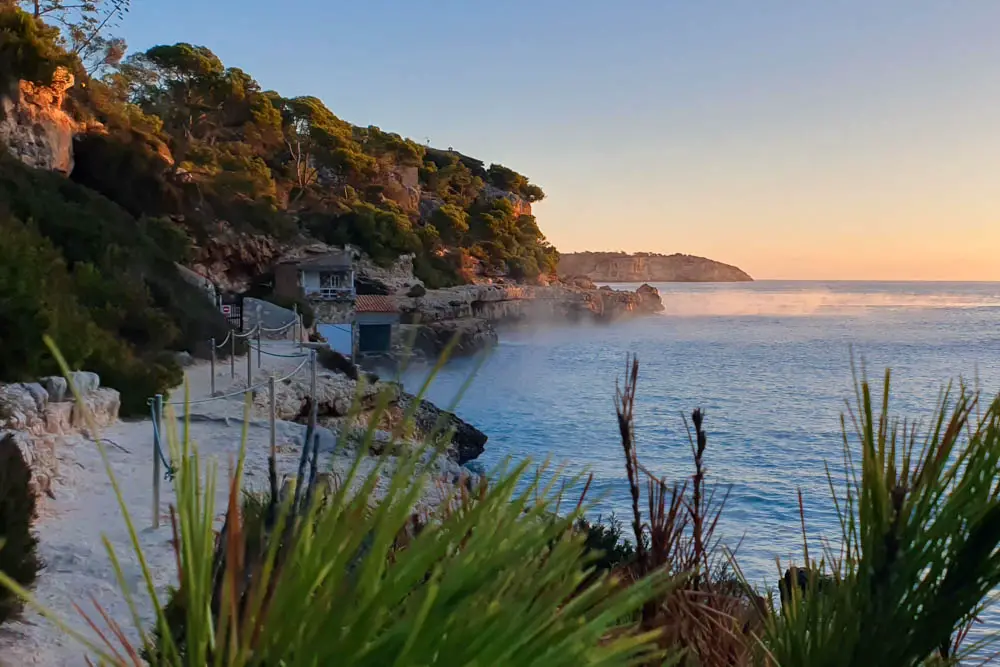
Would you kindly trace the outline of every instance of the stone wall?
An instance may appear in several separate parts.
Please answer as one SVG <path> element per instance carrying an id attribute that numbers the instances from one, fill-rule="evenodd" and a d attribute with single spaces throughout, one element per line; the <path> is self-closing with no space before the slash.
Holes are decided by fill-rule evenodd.
<path id="1" fill-rule="evenodd" d="M 103 428 L 117 421 L 120 405 L 119 391 L 100 386 L 100 377 L 93 373 L 77 372 L 69 376 L 80 395 L 80 403 L 75 399 L 66 378 L 58 376 L 47 377 L 32 383 L 0 384 L 0 437 L 12 433 L 26 461 L 33 470 L 32 483 L 36 491 L 52 495 L 51 483 L 57 472 L 57 449 L 63 436 L 79 433 L 91 436 L 90 428 Z"/>

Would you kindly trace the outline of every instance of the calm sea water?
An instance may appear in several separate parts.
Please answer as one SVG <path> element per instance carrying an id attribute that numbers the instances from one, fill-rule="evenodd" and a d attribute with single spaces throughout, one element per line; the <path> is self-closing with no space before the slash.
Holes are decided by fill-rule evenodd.
<path id="1" fill-rule="evenodd" d="M 728 506 L 719 530 L 728 544 L 739 545 L 738 560 L 753 583 L 774 585 L 778 577 L 775 558 L 801 560 L 802 546 L 796 490 L 802 489 L 810 542 L 840 534 L 824 470 L 824 461 L 839 471 L 842 449 L 840 417 L 853 393 L 851 358 L 865 363 L 870 378 L 879 382 L 886 366 L 893 370 L 893 406 L 897 415 L 927 420 L 945 383 L 963 377 L 992 395 L 1000 391 L 1000 283 L 874 283 L 758 282 L 745 284 L 659 284 L 666 313 L 612 325 L 568 326 L 501 332 L 501 343 L 482 364 L 458 407 L 458 413 L 490 436 L 482 462 L 488 469 L 506 458 L 542 460 L 549 456 L 572 472 L 593 471 L 592 498 L 602 497 L 594 511 L 628 517 L 629 502 L 613 404 L 615 381 L 624 374 L 626 354 L 635 353 L 641 363 L 636 414 L 640 458 L 655 473 L 677 481 L 691 474 L 690 450 L 682 416 L 696 407 L 704 408 L 709 442 L 707 461 L 710 482 L 730 487 Z M 478 364 L 473 359 L 453 362 L 435 379 L 429 398 L 446 406 Z M 410 369 L 402 378 L 410 389 L 426 378 L 426 369 Z"/>

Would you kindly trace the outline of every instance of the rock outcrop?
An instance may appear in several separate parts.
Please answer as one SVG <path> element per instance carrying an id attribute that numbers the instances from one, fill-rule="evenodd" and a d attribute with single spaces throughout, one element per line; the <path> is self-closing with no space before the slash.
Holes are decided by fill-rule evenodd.
<path id="1" fill-rule="evenodd" d="M 423 354 L 434 357 L 441 353 L 454 336 L 459 336 L 452 355 L 472 354 L 497 343 L 495 327 L 529 323 L 593 321 L 608 322 L 629 316 L 659 312 L 663 307 L 658 290 L 645 284 L 640 292 L 592 289 L 592 283 L 579 286 L 575 284 L 556 284 L 545 286 L 527 286 L 490 284 L 470 285 L 428 291 L 421 297 L 397 297 L 404 325 L 417 326 L 416 347 Z M 408 332 L 405 326 L 400 331 L 401 342 L 406 340 Z"/>
<path id="2" fill-rule="evenodd" d="M 220 221 L 210 235 L 196 243 L 191 269 L 209 280 L 224 291 L 243 292 L 249 287 L 254 279 L 271 271 L 275 262 L 286 249 L 272 237 L 258 234 L 238 233 L 231 225 Z"/>
<path id="3" fill-rule="evenodd" d="M 737 267 L 704 258 L 681 254 L 663 255 L 652 253 L 638 253 L 631 255 L 623 253 L 601 252 L 583 252 L 561 254 L 558 270 L 561 276 L 584 276 L 594 281 L 609 282 L 733 282 L 752 281 L 751 277 Z"/>
<path id="4" fill-rule="evenodd" d="M 10 153 L 29 166 L 69 174 L 73 168 L 73 139 L 81 127 L 61 108 L 67 92 L 74 84 L 74 76 L 66 69 L 61 67 L 56 70 L 51 85 L 46 86 L 20 80 L 13 89 L 5 92 L 0 91 L 0 143 L 6 146 Z"/>
<path id="5" fill-rule="evenodd" d="M 403 391 L 399 384 L 387 382 L 364 382 L 360 389 L 357 382 L 346 374 L 337 372 L 320 372 L 317 376 L 317 414 L 319 422 L 336 430 L 364 427 L 378 414 L 377 429 L 392 432 L 403 423 L 405 414 L 417 398 Z M 455 415 L 421 399 L 414 409 L 413 432 L 406 435 L 413 441 L 424 441 L 450 432 L 447 450 L 448 458 L 460 466 L 479 456 L 484 450 L 487 436 Z M 311 389 L 309 378 L 294 377 L 277 384 L 275 388 L 276 416 L 279 420 L 305 422 L 308 418 L 312 404 L 310 397 Z M 266 389 L 255 393 L 254 404 L 259 411 L 264 412 L 269 408 L 269 397 Z M 238 391 L 240 386 L 235 384 L 231 390 Z M 379 404 L 386 407 L 378 412 Z"/>

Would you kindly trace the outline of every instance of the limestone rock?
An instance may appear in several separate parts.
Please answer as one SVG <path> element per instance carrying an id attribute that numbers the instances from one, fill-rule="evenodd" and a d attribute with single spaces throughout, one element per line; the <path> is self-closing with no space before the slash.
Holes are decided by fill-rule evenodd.
<path id="1" fill-rule="evenodd" d="M 636 290 L 636 293 L 639 298 L 639 308 L 645 312 L 659 312 L 665 310 L 658 290 L 647 283 L 645 283 Z"/>
<path id="2" fill-rule="evenodd" d="M 21 80 L 12 91 L 0 92 L 0 143 L 4 144 L 13 155 L 29 166 L 69 174 L 73 168 L 73 138 L 81 127 L 61 108 L 67 91 L 74 85 L 74 77 L 66 68 L 60 67 L 55 73 L 51 85 L 45 86 Z"/>
<path id="3" fill-rule="evenodd" d="M 46 390 L 49 396 L 49 401 L 55 403 L 72 400 L 72 395 L 70 394 L 68 384 L 66 378 L 62 376 L 51 376 L 41 378 L 39 382 Z"/>
<path id="4" fill-rule="evenodd" d="M 455 343 L 450 352 L 453 357 L 471 355 L 494 346 L 498 343 L 498 335 L 488 320 L 480 318 L 468 318 L 436 321 L 419 326 L 414 346 L 417 350 L 431 358 L 437 359 L 455 338 Z"/>
<path id="5" fill-rule="evenodd" d="M 414 424 L 420 433 L 427 434 L 452 432 L 448 450 L 449 458 L 460 466 L 475 459 L 485 451 L 486 435 L 478 429 L 460 419 L 453 413 L 443 410 L 426 400 L 421 400 L 414 414 Z M 418 400 L 414 396 L 404 393 L 401 405 L 404 411 L 408 409 L 411 401 Z"/>
<path id="6" fill-rule="evenodd" d="M 71 425 L 75 428 L 84 430 L 92 425 L 98 428 L 102 428 L 117 422 L 120 406 L 120 395 L 118 391 L 108 388 L 97 388 L 90 392 L 81 395 L 82 403 L 74 403 L 71 415 Z"/>
<path id="7" fill-rule="evenodd" d="M 0 385 L 0 430 L 10 430 L 23 431 L 38 435 L 45 433 L 45 427 L 46 423 L 44 413 L 48 403 L 48 394 L 40 384 L 34 383 L 17 383 L 6 385 Z"/>
<path id="8" fill-rule="evenodd" d="M 100 386 L 100 378 L 96 373 L 83 371 L 69 373 L 69 380 L 71 384 L 80 395 L 85 396 L 97 390 Z"/>

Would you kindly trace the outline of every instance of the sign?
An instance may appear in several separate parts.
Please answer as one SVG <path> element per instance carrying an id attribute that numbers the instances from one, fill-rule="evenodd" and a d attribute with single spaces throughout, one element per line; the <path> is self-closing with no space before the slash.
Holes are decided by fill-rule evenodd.
<path id="1" fill-rule="evenodd" d="M 230 305 L 223 305 L 222 308 L 222 313 L 227 316 L 231 315 L 232 313 L 232 306 Z"/>

